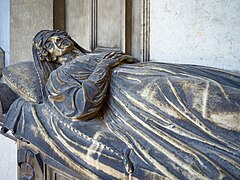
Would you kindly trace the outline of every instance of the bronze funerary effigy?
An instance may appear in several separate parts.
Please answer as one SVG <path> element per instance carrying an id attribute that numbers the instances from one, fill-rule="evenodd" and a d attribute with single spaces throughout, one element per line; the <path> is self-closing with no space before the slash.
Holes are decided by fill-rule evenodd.
<path id="1" fill-rule="evenodd" d="M 40 168 L 45 173 L 43 166 L 48 163 L 54 167 L 69 172 L 74 178 L 103 179 L 125 179 L 129 178 L 146 179 L 168 178 L 173 179 L 221 179 L 225 178 L 240 179 L 240 75 L 235 73 L 208 67 L 192 65 L 171 64 L 151 62 L 141 63 L 131 56 L 115 51 L 100 51 L 88 52 L 80 46 L 65 32 L 60 31 L 42 30 L 34 38 L 33 48 L 32 46 L 34 62 L 26 62 L 9 66 L 3 70 L 3 76 L 8 86 L 18 95 L 7 112 L 4 119 L 2 133 L 7 133 L 10 129 L 16 138 L 23 142 L 32 144 L 42 156 L 30 150 L 23 150 L 19 152 L 19 165 L 23 165 L 24 157 L 32 157 L 36 159 Z M 34 173 L 30 173 L 29 177 L 34 177 Z"/>

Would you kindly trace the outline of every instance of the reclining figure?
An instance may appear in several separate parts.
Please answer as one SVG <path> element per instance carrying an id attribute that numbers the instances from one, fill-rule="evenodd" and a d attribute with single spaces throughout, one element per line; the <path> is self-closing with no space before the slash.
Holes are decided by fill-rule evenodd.
<path id="1" fill-rule="evenodd" d="M 131 176 L 140 179 L 159 178 L 164 177 L 172 179 L 199 179 L 240 178 L 240 75 L 230 72 L 208 67 L 192 65 L 169 64 L 152 62 L 141 63 L 131 56 L 115 51 L 100 52 L 96 51 L 90 53 L 81 47 L 65 32 L 60 31 L 42 30 L 35 36 L 33 46 L 33 54 L 34 62 L 26 62 L 10 66 L 4 69 L 3 73 L 6 83 L 21 97 L 14 101 L 5 117 L 4 125 L 2 129 L 4 134 L 10 129 L 18 139 L 31 143 L 55 160 L 80 174 L 86 174 L 92 178 L 112 179 L 116 178 L 125 179 Z"/>

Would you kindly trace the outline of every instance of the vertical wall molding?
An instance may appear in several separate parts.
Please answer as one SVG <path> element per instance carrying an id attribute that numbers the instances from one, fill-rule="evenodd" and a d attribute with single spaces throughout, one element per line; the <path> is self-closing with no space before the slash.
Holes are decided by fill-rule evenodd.
<path id="1" fill-rule="evenodd" d="M 111 33 L 112 32 L 113 34 L 113 30 L 108 32 L 107 30 L 103 33 L 103 31 L 99 32 L 99 28 L 103 29 L 103 25 L 104 26 L 108 27 L 109 25 L 110 24 L 98 23 L 101 22 L 102 14 L 98 14 L 104 11 L 102 10 L 104 9 L 97 9 L 104 6 L 107 8 L 107 3 L 106 5 L 100 4 L 98 3 L 106 3 L 103 1 L 95 0 L 91 0 L 89 4 L 89 8 L 90 16 L 89 14 L 90 24 L 90 47 L 91 51 L 95 50 L 97 48 L 116 48 L 128 53 L 131 53 L 132 27 L 132 0 L 118 0 L 118 2 L 116 2 L 116 7 L 112 7 L 116 9 L 117 9 L 117 13 L 121 15 L 117 17 L 121 18 L 115 20 L 121 24 L 115 24 L 120 27 L 119 31 L 120 33 L 118 39 L 119 37 L 118 43 L 118 47 L 114 46 L 110 47 L 103 47 L 101 40 L 101 39 L 105 37 L 105 35 L 107 40 L 107 33 Z M 109 12 L 109 17 L 115 12 L 112 12 L 111 13 L 112 8 Z M 99 37 L 99 33 L 102 33 L 101 35 L 102 37 Z M 107 9 L 104 13 L 108 13 Z M 111 39 L 109 39 L 110 43 L 108 44 L 111 44 Z"/>
<path id="2" fill-rule="evenodd" d="M 150 61 L 150 0 L 143 0 L 142 11 L 142 15 L 143 17 L 142 22 L 143 20 L 142 25 L 143 25 L 142 29 L 143 35 L 142 33 L 143 49 L 142 58 L 143 62 Z"/>
<path id="3" fill-rule="evenodd" d="M 120 42 L 120 49 L 125 52 L 126 50 L 126 26 L 127 28 L 126 23 L 126 14 L 127 16 L 126 10 L 126 6 L 127 0 L 121 0 L 121 7 L 120 5 L 121 11 L 121 18 L 120 20 L 121 24 L 120 39 L 121 37 Z"/>
<path id="4" fill-rule="evenodd" d="M 97 48 L 99 49 L 103 47 L 106 48 L 115 48 L 119 49 L 128 54 L 132 54 L 138 58 L 142 61 L 150 61 L 150 0 L 144 0 L 140 1 L 134 0 L 115 0 L 114 3 L 109 0 L 105 1 L 101 0 L 90 0 L 89 3 L 89 12 L 88 16 L 89 22 L 89 47 L 92 51 Z"/>
<path id="5" fill-rule="evenodd" d="M 97 22 L 98 14 L 98 10 L 97 6 L 98 4 L 97 0 L 91 0 L 90 7 L 90 47 L 91 51 L 92 51 L 97 48 Z"/>
<path id="6" fill-rule="evenodd" d="M 121 42 L 120 48 L 122 51 L 128 54 L 131 54 L 132 42 L 132 0 L 122 0 L 121 3 L 121 16 L 122 14 L 121 23 L 121 37 L 120 44 Z"/>
<path id="7" fill-rule="evenodd" d="M 133 7 L 132 4 L 132 0 L 125 0 L 124 9 L 124 22 L 121 24 L 124 24 L 124 30 L 123 28 L 124 33 L 124 37 L 123 38 L 125 45 L 124 49 L 123 49 L 127 54 L 131 54 L 132 52 L 132 11 Z"/>
<path id="8" fill-rule="evenodd" d="M 66 31 L 66 25 L 65 10 L 66 12 L 65 7 L 65 0 L 54 0 L 53 3 L 53 29 L 58 30 Z"/>

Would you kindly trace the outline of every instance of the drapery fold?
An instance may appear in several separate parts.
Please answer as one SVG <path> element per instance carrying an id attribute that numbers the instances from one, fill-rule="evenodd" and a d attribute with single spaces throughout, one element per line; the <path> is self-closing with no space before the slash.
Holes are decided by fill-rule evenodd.
<path id="1" fill-rule="evenodd" d="M 225 177 L 240 178 L 240 132 L 239 128 L 240 116 L 240 75 L 215 69 L 199 66 L 169 64 L 159 63 L 139 63 L 130 65 L 122 65 L 114 69 L 111 74 L 111 79 L 104 105 L 93 119 L 89 121 L 72 121 L 59 113 L 51 103 L 36 104 L 20 99 L 14 102 L 8 112 L 4 126 L 8 130 L 12 130 L 17 138 L 30 142 L 55 159 L 70 168 L 80 173 L 87 173 L 94 178 L 99 177 L 105 179 L 121 178 L 136 177 L 140 179 L 152 177 L 167 177 L 173 179 L 220 179 Z M 54 87 L 58 86 L 56 93 L 62 90 L 74 103 L 75 111 L 79 102 L 76 96 L 76 90 L 80 81 L 76 76 L 89 76 L 95 69 L 96 65 L 88 72 L 78 69 L 79 64 L 75 63 L 65 67 L 56 70 L 50 78 L 46 88 L 52 87 L 50 92 L 54 92 Z"/>

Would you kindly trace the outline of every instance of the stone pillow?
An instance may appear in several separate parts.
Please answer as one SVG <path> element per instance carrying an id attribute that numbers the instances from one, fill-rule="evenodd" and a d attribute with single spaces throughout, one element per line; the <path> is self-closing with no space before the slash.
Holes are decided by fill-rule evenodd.
<path id="1" fill-rule="evenodd" d="M 12 65 L 9 66 L 3 69 L 3 77 L 7 85 L 16 93 L 20 96 L 24 98 L 25 100 L 38 103 L 41 102 L 42 98 L 41 88 L 39 78 L 35 68 L 34 63 L 33 61 L 25 61 L 27 62 L 22 62 Z"/>

